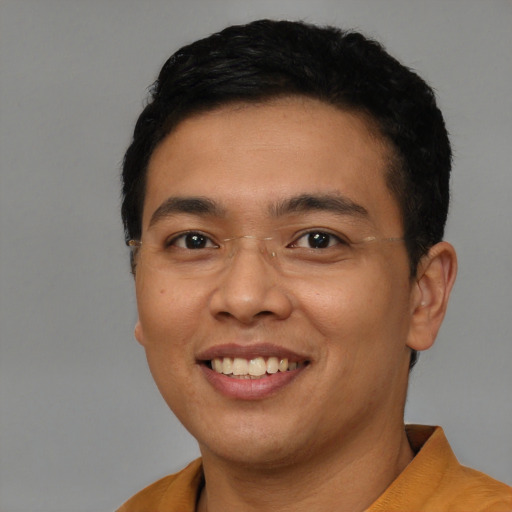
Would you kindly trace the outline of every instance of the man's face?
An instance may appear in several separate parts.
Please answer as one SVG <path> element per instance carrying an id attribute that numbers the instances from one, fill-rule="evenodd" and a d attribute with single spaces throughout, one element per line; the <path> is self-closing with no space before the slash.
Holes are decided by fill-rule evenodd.
<path id="1" fill-rule="evenodd" d="M 251 464 L 287 464 L 305 457 L 325 456 L 341 448 L 378 436 L 382 430 L 401 422 L 407 382 L 409 350 L 406 346 L 411 327 L 412 287 L 404 242 L 384 240 L 403 236 L 399 209 L 384 180 L 389 155 L 386 146 L 371 134 L 364 119 L 311 99 L 289 98 L 253 105 L 228 106 L 184 120 L 158 147 L 150 160 L 143 216 L 142 245 L 136 270 L 136 287 L 139 317 L 135 335 L 145 348 L 151 372 L 166 402 L 199 443 L 203 454 Z M 276 372 L 275 363 L 285 358 L 297 364 Z M 238 358 L 235 364 L 241 376 L 231 375 L 230 360 Z M 266 372 L 257 378 L 247 377 L 247 362 L 253 373 Z"/>

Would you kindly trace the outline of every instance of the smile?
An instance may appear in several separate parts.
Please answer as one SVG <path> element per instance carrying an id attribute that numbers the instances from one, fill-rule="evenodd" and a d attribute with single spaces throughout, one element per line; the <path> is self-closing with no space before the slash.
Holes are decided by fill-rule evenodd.
<path id="1" fill-rule="evenodd" d="M 284 372 L 293 371 L 303 367 L 308 363 L 305 361 L 290 361 L 285 357 L 281 358 L 276 356 L 265 358 L 261 356 L 249 359 L 238 357 L 220 357 L 212 359 L 209 363 L 211 369 L 218 373 L 234 378 L 243 379 L 257 379 L 264 378 L 279 372 Z"/>
<path id="2" fill-rule="evenodd" d="M 273 396 L 296 381 L 302 381 L 301 377 L 313 362 L 309 357 L 280 346 L 262 343 L 264 344 L 231 344 L 217 345 L 197 354 L 197 363 L 207 381 L 217 392 L 231 399 L 244 400 L 260 400 Z"/>

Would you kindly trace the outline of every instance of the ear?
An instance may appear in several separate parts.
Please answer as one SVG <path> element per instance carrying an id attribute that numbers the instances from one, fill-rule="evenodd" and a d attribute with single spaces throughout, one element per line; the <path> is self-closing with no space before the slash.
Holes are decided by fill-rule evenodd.
<path id="1" fill-rule="evenodd" d="M 140 320 L 141 319 L 138 319 L 134 329 L 134 335 L 136 339 L 140 344 L 144 346 L 144 338 L 142 326 Z"/>
<path id="2" fill-rule="evenodd" d="M 455 251 L 452 245 L 446 242 L 440 242 L 432 247 L 429 251 L 420 261 L 411 296 L 411 322 L 407 345 L 412 349 L 420 351 L 430 348 L 434 342 L 446 312 L 448 301 L 455 279 L 457 271 L 457 259 Z"/>

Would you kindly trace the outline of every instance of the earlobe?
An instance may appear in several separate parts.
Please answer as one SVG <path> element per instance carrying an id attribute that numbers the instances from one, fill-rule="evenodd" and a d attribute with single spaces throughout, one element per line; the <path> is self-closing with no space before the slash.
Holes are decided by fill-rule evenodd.
<path id="1" fill-rule="evenodd" d="M 137 322 L 134 329 L 134 335 L 137 341 L 142 345 L 144 345 L 144 341 L 143 330 L 139 319 Z"/>
<path id="2" fill-rule="evenodd" d="M 455 280 L 457 269 L 457 259 L 455 251 L 452 245 L 446 242 L 440 242 L 432 247 L 419 263 L 413 291 L 411 295 L 411 323 L 407 345 L 412 349 L 420 351 L 430 348 L 434 342 L 446 312 L 449 297 Z"/>

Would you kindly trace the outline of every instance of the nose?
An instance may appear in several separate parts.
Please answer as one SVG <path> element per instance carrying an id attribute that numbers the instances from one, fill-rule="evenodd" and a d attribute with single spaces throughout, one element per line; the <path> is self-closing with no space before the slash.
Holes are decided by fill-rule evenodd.
<path id="1" fill-rule="evenodd" d="M 219 276 L 215 290 L 210 299 L 210 309 L 213 316 L 227 318 L 233 318 L 244 324 L 249 325 L 255 323 L 264 317 L 273 317 L 281 320 L 286 318 L 292 313 L 292 303 L 289 293 L 285 288 L 281 279 L 271 261 L 272 255 L 267 253 L 266 249 L 262 249 L 261 241 L 255 240 L 241 240 L 241 244 L 233 253 L 225 269 Z"/>

